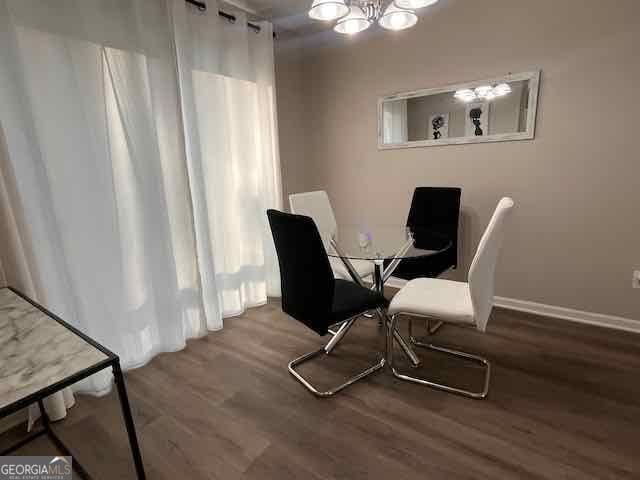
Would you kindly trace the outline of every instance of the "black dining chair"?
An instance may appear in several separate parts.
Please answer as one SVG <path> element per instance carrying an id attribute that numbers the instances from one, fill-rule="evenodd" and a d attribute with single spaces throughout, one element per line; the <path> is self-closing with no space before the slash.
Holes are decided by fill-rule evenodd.
<path id="1" fill-rule="evenodd" d="M 458 262 L 458 232 L 460 208 L 461 189 L 456 187 L 417 187 L 414 192 L 411 205 L 406 224 L 413 234 L 416 247 L 427 250 L 437 250 L 450 242 L 450 247 L 440 253 L 427 257 L 406 259 L 402 259 L 393 273 L 393 277 L 409 280 L 425 277 L 434 278 L 439 276 L 447 270 L 457 268 Z"/>
<path id="2" fill-rule="evenodd" d="M 381 319 L 386 320 L 386 299 L 378 293 L 347 280 L 335 279 L 319 232 L 314 222 L 310 217 L 286 213 L 275 210 L 268 210 L 267 214 L 277 253 L 280 270 L 283 311 L 321 336 L 330 333 L 330 327 L 359 316 L 368 311 L 376 310 Z M 304 355 L 290 362 L 288 366 L 289 372 L 310 391 L 320 397 L 328 397 L 383 367 L 385 363 L 385 355 L 376 363 L 339 386 L 327 391 L 319 391 L 295 370 L 296 367 L 322 354 L 329 354 L 330 348 L 324 347 L 318 350 Z M 383 322 L 386 327 L 388 321 Z"/>

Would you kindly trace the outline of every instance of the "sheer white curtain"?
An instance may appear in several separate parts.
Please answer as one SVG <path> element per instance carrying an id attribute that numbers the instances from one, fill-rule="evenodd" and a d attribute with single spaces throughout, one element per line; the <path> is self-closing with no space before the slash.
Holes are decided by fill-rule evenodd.
<path id="1" fill-rule="evenodd" d="M 279 281 L 271 239 L 264 212 L 268 208 L 281 202 L 280 170 L 277 144 L 272 27 L 268 22 L 259 22 L 259 31 L 247 27 L 247 19 L 244 13 L 225 4 L 224 10 L 233 14 L 237 18 L 233 24 L 219 16 L 217 1 L 209 1 L 207 10 L 203 12 L 181 0 L 173 0 L 173 14 L 188 155 L 190 167 L 194 212 L 197 226 L 210 226 L 207 231 L 197 230 L 200 258 L 216 265 L 215 284 L 221 296 L 225 316 L 239 314 L 248 306 L 262 304 L 267 294 L 279 296 Z"/>
<path id="2" fill-rule="evenodd" d="M 259 34 L 248 30 L 241 12 L 233 26 L 219 19 L 214 1 L 204 15 L 179 0 L 0 0 L 0 140 L 0 168 L 15 238 L 1 253 L 17 266 L 7 273 L 7 282 L 22 289 L 119 354 L 126 369 L 142 365 L 159 352 L 182 349 L 187 339 L 222 327 L 222 319 L 265 302 L 268 295 L 277 295 L 279 289 L 272 244 L 265 223 L 265 208 L 279 208 L 281 200 L 275 114 L 271 25 L 262 21 Z M 106 376 L 84 383 L 83 388 L 96 393 L 108 390 L 110 379 Z"/>

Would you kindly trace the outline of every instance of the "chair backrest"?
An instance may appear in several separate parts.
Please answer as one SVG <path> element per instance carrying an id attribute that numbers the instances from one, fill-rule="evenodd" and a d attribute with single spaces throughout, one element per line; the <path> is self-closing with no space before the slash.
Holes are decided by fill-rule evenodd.
<path id="1" fill-rule="evenodd" d="M 313 330 L 322 335 L 326 334 L 329 326 L 329 318 L 333 302 L 335 282 L 332 270 L 318 230 L 311 217 L 286 213 L 275 210 L 268 210 L 267 214 L 278 258 L 280 270 L 283 311 L 306 325 Z"/>
<path id="2" fill-rule="evenodd" d="M 417 187 L 414 192 L 410 209 L 406 224 L 413 232 L 416 247 L 426 249 L 440 249 L 443 239 L 452 242 L 452 247 L 442 254 L 448 256 L 452 266 L 456 267 L 458 262 L 458 234 L 461 192 L 461 188 L 455 187 Z"/>
<path id="3" fill-rule="evenodd" d="M 486 328 L 487 322 L 493 306 L 495 270 L 504 234 L 506 220 L 514 206 L 514 202 L 511 198 L 505 197 L 500 200 L 490 221 L 481 239 L 469 271 L 469 285 L 477 328 L 483 332 Z"/>
<path id="4" fill-rule="evenodd" d="M 337 237 L 337 222 L 328 196 L 326 191 L 314 191 L 289 195 L 290 209 L 292 213 L 310 217 L 314 220 L 323 240 L 326 249 L 330 249 L 330 239 Z"/>

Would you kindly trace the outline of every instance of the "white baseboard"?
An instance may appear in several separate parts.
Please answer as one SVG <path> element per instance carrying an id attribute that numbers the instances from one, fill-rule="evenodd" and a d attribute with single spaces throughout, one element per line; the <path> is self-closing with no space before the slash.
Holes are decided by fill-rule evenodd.
<path id="1" fill-rule="evenodd" d="M 640 333 L 640 321 L 622 317 L 578 310 L 528 301 L 496 296 L 494 299 L 494 305 L 502 308 L 519 311 L 581 323 L 631 332 Z"/>

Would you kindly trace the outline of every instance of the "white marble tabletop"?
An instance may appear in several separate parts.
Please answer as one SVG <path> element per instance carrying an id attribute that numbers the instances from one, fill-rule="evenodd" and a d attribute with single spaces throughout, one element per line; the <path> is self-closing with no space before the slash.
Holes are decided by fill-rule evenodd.
<path id="1" fill-rule="evenodd" d="M 2 288 L 0 292 L 0 409 L 85 369 L 95 365 L 108 358 L 105 354 L 7 288 Z"/>

